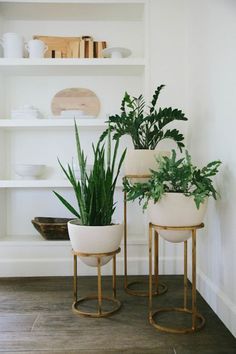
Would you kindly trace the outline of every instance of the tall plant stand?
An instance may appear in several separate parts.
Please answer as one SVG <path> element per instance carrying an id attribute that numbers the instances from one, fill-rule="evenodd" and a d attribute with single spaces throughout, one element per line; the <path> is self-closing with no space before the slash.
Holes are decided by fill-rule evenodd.
<path id="1" fill-rule="evenodd" d="M 204 227 L 203 223 L 198 225 L 190 226 L 172 227 L 166 226 L 162 226 L 150 223 L 149 226 L 149 322 L 157 329 L 163 332 L 172 333 L 187 333 L 194 332 L 201 329 L 205 323 L 205 319 L 201 314 L 197 312 L 196 297 L 196 231 L 199 229 Z M 160 308 L 154 311 L 153 312 L 152 305 L 152 298 L 153 294 L 152 285 L 152 272 L 153 244 L 153 229 L 155 233 L 155 240 L 159 238 L 158 231 L 161 230 L 184 231 L 190 231 L 192 238 L 192 306 L 190 310 L 187 306 L 187 294 L 188 290 L 187 267 L 187 240 L 183 241 L 184 243 L 184 296 L 183 307 L 170 307 Z M 165 312 L 179 312 L 191 315 L 192 319 L 192 323 L 191 327 L 178 328 L 162 326 L 163 325 L 158 324 L 156 317 L 160 314 Z M 158 254 L 154 256 L 158 258 Z"/>
<path id="2" fill-rule="evenodd" d="M 74 275 L 73 279 L 74 297 L 74 302 L 72 306 L 73 311 L 82 316 L 97 318 L 110 316 L 111 315 L 119 310 L 121 306 L 121 302 L 116 298 L 116 254 L 120 253 L 120 248 L 112 252 L 104 253 L 85 253 L 72 251 L 73 255 L 74 263 Z M 77 282 L 78 278 L 77 269 L 78 269 L 77 262 L 77 256 L 82 257 L 93 257 L 97 258 L 97 295 L 91 295 L 78 299 L 78 287 Z M 101 265 L 101 261 L 102 257 L 106 257 L 111 255 L 113 259 L 113 274 L 112 283 L 113 295 L 112 297 L 102 296 L 102 286 Z M 87 312 L 82 310 L 79 305 L 82 303 L 88 302 L 92 300 L 97 300 L 97 312 Z M 113 303 L 113 308 L 107 312 L 102 309 L 102 304 L 103 300 Z"/>
<path id="3" fill-rule="evenodd" d="M 144 297 L 148 297 L 149 293 L 148 288 L 148 283 L 147 286 L 147 290 L 136 290 L 131 288 L 141 284 L 145 282 L 139 281 L 128 282 L 128 267 L 127 263 L 128 257 L 127 240 L 128 236 L 127 227 L 127 196 L 125 191 L 124 193 L 124 288 L 127 293 L 134 296 Z M 158 281 L 159 270 L 158 253 L 158 237 L 155 241 L 155 248 L 154 267 L 155 271 L 154 280 L 154 285 L 152 291 L 152 295 L 161 295 L 165 293 L 168 289 L 165 284 Z M 127 175 L 122 178 L 124 179 L 144 179 L 150 178 L 150 175 Z"/>

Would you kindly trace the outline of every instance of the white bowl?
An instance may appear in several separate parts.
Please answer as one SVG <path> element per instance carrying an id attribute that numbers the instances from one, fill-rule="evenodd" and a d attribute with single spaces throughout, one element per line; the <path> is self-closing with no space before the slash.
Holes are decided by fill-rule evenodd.
<path id="1" fill-rule="evenodd" d="M 131 51 L 130 49 L 119 47 L 113 47 L 111 48 L 106 48 L 102 50 L 102 53 L 105 58 L 124 58 L 130 56 L 132 52 Z"/>
<path id="2" fill-rule="evenodd" d="M 34 179 L 39 177 L 42 175 L 45 165 L 39 164 L 19 164 L 15 165 L 15 173 L 19 176 L 26 179 Z"/>

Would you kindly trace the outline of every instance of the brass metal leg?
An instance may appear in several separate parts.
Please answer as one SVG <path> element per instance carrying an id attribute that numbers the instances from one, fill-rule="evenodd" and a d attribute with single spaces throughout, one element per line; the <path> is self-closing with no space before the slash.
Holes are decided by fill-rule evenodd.
<path id="1" fill-rule="evenodd" d="M 197 312 L 196 297 L 196 230 L 203 227 L 205 224 L 201 224 L 194 226 L 172 227 L 149 224 L 149 311 L 149 322 L 157 329 L 163 332 L 180 334 L 189 333 L 199 330 L 203 327 L 205 323 L 205 319 L 201 314 Z M 188 257 L 187 252 L 187 239 L 184 243 L 184 307 L 164 307 L 153 311 L 152 308 L 152 228 L 159 230 L 177 230 L 182 231 L 189 230 L 192 235 L 192 307 L 190 310 L 187 306 L 187 261 Z M 158 323 L 158 315 L 162 313 L 166 313 L 168 312 L 183 313 L 189 316 L 191 316 L 192 322 L 191 326 L 179 328 L 177 327 L 164 326 Z M 158 255 L 156 251 L 158 249 L 155 243 L 155 259 Z M 155 267 L 155 278 L 157 273 Z"/>
<path id="2" fill-rule="evenodd" d="M 152 225 L 153 224 L 149 223 L 149 321 L 151 321 L 152 317 Z"/>
<path id="3" fill-rule="evenodd" d="M 113 259 L 113 297 L 116 298 L 116 254 L 114 254 Z"/>
<path id="4" fill-rule="evenodd" d="M 184 309 L 187 309 L 187 296 L 188 286 L 187 271 L 188 273 L 187 266 L 187 241 L 188 240 L 184 241 Z"/>
<path id="5" fill-rule="evenodd" d="M 119 310 L 121 306 L 121 302 L 116 298 L 116 254 L 120 252 L 120 247 L 116 250 L 111 252 L 103 253 L 85 253 L 77 251 L 73 251 L 74 267 L 74 277 L 73 281 L 74 301 L 72 308 L 75 313 L 82 316 L 96 318 L 106 317 L 111 315 Z M 97 265 L 97 294 L 91 295 L 78 299 L 77 298 L 77 256 L 82 257 L 96 257 Z M 106 296 L 102 296 L 102 281 L 101 274 L 102 258 L 111 256 L 113 257 L 113 278 L 112 282 L 113 296 L 111 297 Z M 95 301 L 93 300 L 97 300 L 97 309 L 94 311 L 86 311 L 82 309 L 81 304 L 86 303 L 90 301 Z M 113 307 L 109 310 L 102 310 L 102 301 L 109 302 Z"/>
<path id="6" fill-rule="evenodd" d="M 194 229 L 192 229 L 192 329 L 195 330 L 196 328 L 196 311 L 197 313 L 196 306 L 196 230 Z"/>
<path id="7" fill-rule="evenodd" d="M 124 192 L 124 284 L 125 290 L 127 287 L 127 205 L 126 196 L 126 192 Z"/>
<path id="8" fill-rule="evenodd" d="M 141 290 L 136 290 L 131 286 L 139 285 L 143 283 L 147 286 L 144 281 L 133 281 L 128 283 L 128 265 L 127 256 L 128 258 L 127 243 L 128 230 L 127 221 L 127 194 L 128 193 L 124 192 L 124 288 L 127 293 L 134 296 L 147 297 L 149 296 L 149 289 Z M 155 260 L 154 258 L 155 266 L 155 287 L 153 290 L 153 295 L 162 295 L 168 290 L 166 285 L 163 283 L 158 282 L 158 235 L 157 238 L 155 236 Z M 126 178 L 148 178 L 151 176 L 147 175 L 141 175 L 143 176 L 137 175 L 128 175 L 130 176 L 126 176 Z"/>
<path id="9" fill-rule="evenodd" d="M 159 249 L 159 236 L 157 231 L 155 230 L 154 234 L 155 234 L 154 240 L 155 244 L 154 253 L 155 251 L 154 258 L 154 264 L 155 280 L 155 290 L 158 294 L 158 283 L 159 267 L 159 261 L 158 257 Z"/>
<path id="10" fill-rule="evenodd" d="M 101 278 L 101 257 L 98 256 L 97 258 L 98 276 L 98 314 L 101 315 L 102 309 L 101 310 L 102 302 L 102 295 Z"/>
<path id="11" fill-rule="evenodd" d="M 127 267 L 128 269 L 127 262 L 127 209 L 126 194 L 124 191 L 124 288 L 127 293 L 131 295 L 143 297 L 148 297 L 149 295 L 149 290 L 135 290 L 131 288 L 133 286 L 142 283 L 142 281 L 135 281 L 128 283 L 128 278 L 127 271 L 128 273 Z M 158 244 L 159 236 L 157 232 L 155 230 L 155 256 L 154 260 L 155 268 L 155 288 L 153 291 L 153 295 L 161 295 L 165 293 L 168 289 L 166 285 L 163 283 L 159 283 L 158 280 L 158 274 L 159 270 L 158 263 Z"/>
<path id="12" fill-rule="evenodd" d="M 78 301 L 77 300 L 77 256 L 75 255 L 73 256 L 74 260 L 74 272 L 73 287 L 74 302 Z"/>

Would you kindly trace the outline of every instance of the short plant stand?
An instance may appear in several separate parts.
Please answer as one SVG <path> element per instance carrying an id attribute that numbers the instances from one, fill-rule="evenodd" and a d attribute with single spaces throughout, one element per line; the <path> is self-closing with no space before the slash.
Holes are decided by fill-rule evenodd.
<path id="1" fill-rule="evenodd" d="M 162 226 L 150 223 L 149 226 L 149 320 L 150 324 L 160 331 L 170 333 L 187 333 L 194 332 L 201 329 L 205 323 L 205 319 L 201 314 L 197 312 L 196 297 L 196 230 L 204 227 L 203 223 L 198 225 L 192 226 L 184 226 L 178 227 Z M 184 243 L 184 302 L 183 307 L 170 307 L 160 308 L 154 311 L 153 310 L 152 299 L 153 295 L 152 284 L 152 269 L 153 247 L 153 229 L 155 233 L 155 243 L 159 236 L 157 231 L 161 230 L 184 231 L 190 231 L 192 238 L 192 307 L 190 310 L 187 306 L 187 293 L 188 289 L 187 268 L 187 240 L 183 241 Z M 192 325 L 188 327 L 179 328 L 175 327 L 169 327 L 158 324 L 157 317 L 164 312 L 171 312 L 184 313 L 192 316 Z M 158 254 L 154 256 L 158 258 Z"/>
<path id="2" fill-rule="evenodd" d="M 127 240 L 128 236 L 127 227 L 127 201 L 126 192 L 124 192 L 124 288 L 127 293 L 134 296 L 144 297 L 148 297 L 149 294 L 148 289 L 148 282 L 146 285 L 148 290 L 137 290 L 133 288 L 143 282 L 139 281 L 128 282 L 128 266 L 127 262 L 128 258 L 128 253 Z M 154 269 L 155 267 L 154 285 L 152 291 L 152 295 L 161 295 L 165 293 L 168 289 L 166 285 L 158 280 L 158 270 L 159 266 L 157 254 L 158 254 L 158 237 L 155 241 L 155 250 Z M 127 178 L 130 179 L 145 179 L 150 177 L 150 175 L 126 175 L 123 179 Z"/>
<path id="3" fill-rule="evenodd" d="M 112 252 L 104 253 L 85 253 L 72 251 L 74 260 L 74 276 L 73 280 L 74 290 L 74 302 L 72 306 L 73 311 L 80 315 L 84 316 L 97 318 L 110 316 L 111 315 L 119 310 L 121 306 L 121 302 L 116 298 L 116 254 L 120 252 L 120 248 Z M 78 291 L 77 280 L 78 276 L 77 271 L 77 256 L 82 257 L 93 257 L 97 258 L 97 295 L 91 295 L 78 299 Z M 102 290 L 101 261 L 102 257 L 106 257 L 107 256 L 113 256 L 113 274 L 112 283 L 113 295 L 112 297 L 102 296 Z M 83 311 L 80 307 L 81 304 L 87 302 L 92 301 L 97 299 L 97 311 L 89 312 Z M 103 300 L 107 301 L 112 303 L 112 309 L 108 311 L 102 310 L 102 304 Z"/>

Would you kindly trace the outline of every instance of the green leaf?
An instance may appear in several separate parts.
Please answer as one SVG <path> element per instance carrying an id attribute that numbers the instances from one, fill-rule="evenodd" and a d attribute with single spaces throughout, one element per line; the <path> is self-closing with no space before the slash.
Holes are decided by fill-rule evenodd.
<path id="1" fill-rule="evenodd" d="M 134 200 L 138 198 L 139 202 L 144 202 L 143 207 L 146 208 L 149 200 L 153 200 L 155 203 L 159 201 L 166 192 L 173 192 L 182 193 L 187 196 L 192 196 L 198 209 L 207 197 L 217 198 L 218 194 L 214 187 L 214 185 L 211 177 L 216 174 L 221 163 L 220 161 L 213 161 L 201 169 L 198 168 L 192 164 L 191 157 L 187 151 L 185 153 L 185 157 L 177 158 L 176 150 L 172 150 L 171 157 L 165 156 L 157 158 L 157 166 L 156 170 L 151 170 L 151 178 L 147 183 L 141 184 L 133 184 L 127 180 L 124 181 L 124 190 L 126 191 L 128 200 Z"/>
<path id="2" fill-rule="evenodd" d="M 65 198 L 64 198 L 59 194 L 57 192 L 53 191 L 53 192 L 58 198 L 67 209 L 78 218 L 80 218 L 80 215 L 72 205 L 65 200 Z"/>
<path id="3" fill-rule="evenodd" d="M 164 86 L 165 85 L 160 85 L 154 92 L 148 114 L 145 113 L 145 101 L 142 95 L 135 97 L 130 95 L 126 92 L 122 100 L 120 114 L 110 116 L 108 121 L 112 132 L 114 133 L 113 138 L 118 141 L 122 136 L 127 135 L 131 137 L 135 149 L 155 149 L 158 144 L 161 140 L 169 138 L 176 141 L 178 148 L 182 151 L 184 144 L 183 142 L 184 138 L 182 134 L 176 129 L 164 131 L 164 128 L 171 122 L 179 120 L 186 121 L 187 119 L 182 111 L 178 109 L 168 108 L 161 108 L 157 111 L 156 106 L 159 95 Z M 104 140 L 105 133 L 103 137 Z"/>
<path id="4" fill-rule="evenodd" d="M 77 201 L 78 211 L 62 196 L 56 192 L 54 193 L 67 209 L 71 211 L 75 216 L 80 217 L 82 225 L 110 225 L 112 221 L 112 216 L 115 209 L 114 197 L 115 187 L 122 163 L 125 155 L 125 150 L 118 162 L 118 166 L 116 169 L 116 163 L 119 145 L 119 141 L 116 141 L 114 150 L 112 152 L 110 133 L 102 134 L 97 143 L 96 146 L 92 144 L 92 149 L 94 157 L 94 161 L 92 170 L 88 176 L 86 170 L 86 158 L 80 144 L 79 131 L 75 121 L 75 135 L 78 159 L 81 173 L 81 180 L 76 180 L 73 168 L 69 164 L 66 170 L 59 161 L 60 166 L 71 184 Z M 105 143 L 102 143 L 106 137 L 108 139 L 107 152 L 105 149 Z"/>

